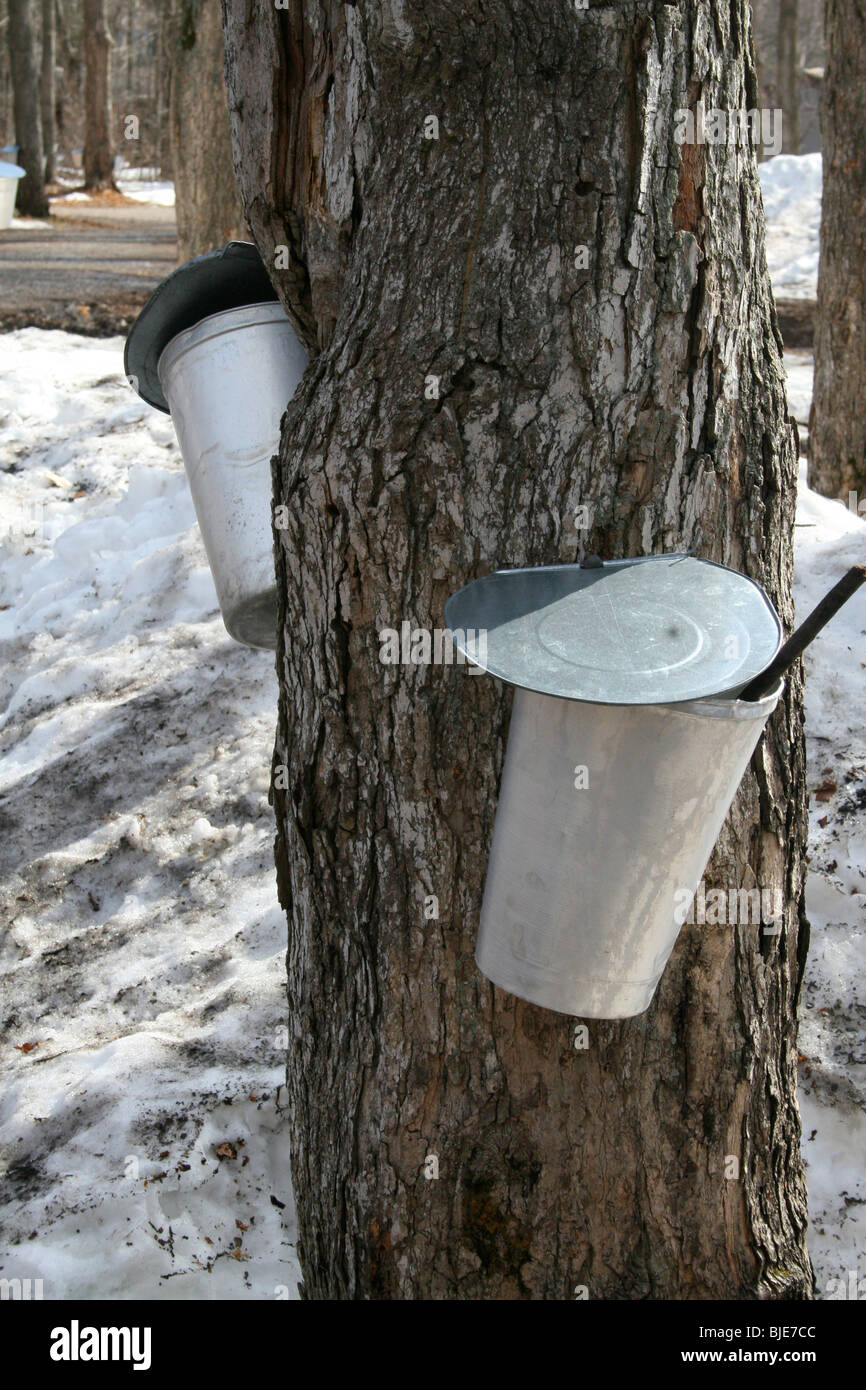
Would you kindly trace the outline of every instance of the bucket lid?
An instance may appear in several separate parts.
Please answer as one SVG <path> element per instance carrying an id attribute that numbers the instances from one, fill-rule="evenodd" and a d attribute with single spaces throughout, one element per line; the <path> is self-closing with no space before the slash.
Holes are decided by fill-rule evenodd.
<path id="1" fill-rule="evenodd" d="M 26 176 L 26 170 L 14 163 L 4 161 L 0 161 L 0 177 L 20 179 Z"/>
<path id="2" fill-rule="evenodd" d="M 733 696 L 769 663 L 781 645 L 781 622 L 763 588 L 743 574 L 706 560 L 673 554 L 579 565 L 575 564 L 495 571 L 461 589 L 446 602 L 445 615 L 455 646 L 477 665 L 509 684 L 557 697 L 602 704 L 668 704 L 722 695 Z"/>
<path id="3" fill-rule="evenodd" d="M 224 248 L 199 256 L 177 269 L 163 281 L 150 296 L 128 334 L 124 355 L 124 368 L 140 396 L 150 404 L 167 413 L 169 408 L 158 377 L 157 365 L 163 349 L 178 333 L 193 326 L 202 319 L 222 311 L 256 303 L 276 301 L 278 297 L 257 248 L 251 242 L 231 241 Z"/>

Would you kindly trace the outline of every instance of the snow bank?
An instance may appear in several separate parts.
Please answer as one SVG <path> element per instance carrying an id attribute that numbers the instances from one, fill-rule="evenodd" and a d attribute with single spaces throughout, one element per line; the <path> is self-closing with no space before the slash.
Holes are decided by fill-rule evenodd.
<path id="1" fill-rule="evenodd" d="M 122 161 L 117 161 L 115 180 L 119 190 L 136 201 L 145 202 L 162 206 L 175 206 L 175 189 L 172 181 L 157 178 L 158 170 L 146 167 L 129 166 Z"/>
<path id="2" fill-rule="evenodd" d="M 43 1278 L 45 1298 L 296 1297 L 297 1268 L 285 1117 L 280 1102 L 285 1050 L 284 917 L 276 902 L 272 853 L 273 825 L 267 798 L 276 695 L 272 657 L 233 645 L 223 629 L 170 420 L 135 398 L 122 377 L 122 344 L 29 329 L 0 337 L 0 901 L 8 928 L 0 944 L 4 989 L 4 1085 L 0 1113 L 5 1277 Z"/>
<path id="3" fill-rule="evenodd" d="M 807 723 L 810 806 L 810 871 L 806 894 L 812 937 L 804 987 L 800 1039 L 800 1098 L 812 1228 L 809 1243 L 824 1296 L 841 1297 L 840 1289 L 849 1287 L 848 1271 L 859 1271 L 860 1297 L 866 1292 L 866 1068 L 863 1046 L 866 1017 L 866 720 L 866 593 L 862 590 L 837 615 L 807 652 Z M 866 523 L 841 503 L 824 498 L 806 488 L 804 470 L 799 489 L 795 593 L 798 615 L 805 615 L 851 564 L 866 562 Z"/>
<path id="4" fill-rule="evenodd" d="M 138 179 L 124 175 L 118 178 L 117 182 L 118 190 L 135 201 L 169 207 L 175 207 L 175 190 L 173 182 L 162 180 L 152 180 Z"/>
<path id="5" fill-rule="evenodd" d="M 760 164 L 759 169 L 767 227 L 767 260 L 776 298 L 816 299 L 822 190 L 822 162 L 820 152 L 801 156 L 779 155 Z"/>

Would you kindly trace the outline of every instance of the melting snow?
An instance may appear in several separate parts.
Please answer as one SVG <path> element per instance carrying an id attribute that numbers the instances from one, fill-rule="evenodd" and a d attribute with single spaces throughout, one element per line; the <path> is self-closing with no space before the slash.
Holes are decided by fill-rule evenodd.
<path id="1" fill-rule="evenodd" d="M 5 1029 L 0 1127 L 5 1277 L 43 1278 L 46 1298 L 295 1298 L 298 1275 L 284 1099 L 284 925 L 275 892 L 268 782 L 276 699 L 273 659 L 233 645 L 223 629 L 171 423 L 131 395 L 122 377 L 122 343 L 27 329 L 0 336 L 0 874 L 7 929 L 0 943 Z M 862 593 L 829 626 L 809 653 L 807 706 L 812 861 L 807 900 L 814 933 L 804 992 L 801 1095 L 818 1283 L 826 1296 L 848 1287 L 866 1236 L 866 1063 L 863 1056 L 866 974 L 866 738 L 863 715 L 866 601 Z M 777 293 L 814 293 L 821 157 L 780 157 L 761 166 Z M 797 539 L 796 600 L 801 616 L 849 565 L 866 557 L 866 520 L 809 491 L 801 478 Z M 811 357 L 787 354 L 793 415 L 806 426 L 811 388 Z"/>

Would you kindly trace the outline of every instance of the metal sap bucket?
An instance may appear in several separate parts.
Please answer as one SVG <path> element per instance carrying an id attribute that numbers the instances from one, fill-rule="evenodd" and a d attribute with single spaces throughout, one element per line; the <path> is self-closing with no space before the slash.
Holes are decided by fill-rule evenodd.
<path id="1" fill-rule="evenodd" d="M 746 577 L 702 561 L 667 555 L 590 567 L 566 566 L 499 572 L 462 589 L 446 604 L 446 619 L 457 646 L 488 671 L 517 685 L 481 914 L 476 959 L 483 974 L 500 988 L 540 1006 L 580 1017 L 627 1018 L 648 1008 L 736 791 L 783 685 L 755 703 L 736 699 L 736 692 L 767 665 L 778 648 L 782 627 L 766 595 Z M 697 698 L 681 698 L 708 684 L 713 693 Z M 464 640 L 462 634 L 482 630 L 484 639 Z"/>
<path id="2" fill-rule="evenodd" d="M 257 250 L 251 243 L 231 242 L 223 249 L 201 256 L 179 268 L 154 291 L 129 334 L 125 354 L 126 372 L 135 390 L 152 405 L 172 415 L 225 625 L 234 640 L 255 648 L 276 648 L 277 600 L 273 559 L 271 458 L 278 448 L 281 417 L 306 368 L 307 356 L 280 304 Z"/>
<path id="3" fill-rule="evenodd" d="M 696 701 L 674 706 L 596 706 L 516 690 L 479 929 L 476 962 L 484 975 L 505 990 L 544 1007 L 581 1017 L 623 1018 L 642 1013 L 649 1006 L 678 935 L 677 907 L 683 891 L 695 892 L 742 777 L 782 687 L 755 705 L 734 700 Z M 587 768 L 588 787 L 575 788 L 576 768 Z"/>
<path id="4" fill-rule="evenodd" d="M 0 230 L 8 229 L 12 224 L 16 199 L 18 182 L 25 176 L 26 172 L 22 167 L 14 163 L 0 162 Z"/>
<path id="5" fill-rule="evenodd" d="M 211 316 L 173 338 L 160 356 L 158 372 L 175 426 L 225 626 L 232 637 L 248 646 L 273 649 L 276 642 L 277 604 L 273 563 L 271 457 L 278 448 L 281 417 L 306 367 L 306 357 L 280 304 L 266 303 L 228 310 Z"/>

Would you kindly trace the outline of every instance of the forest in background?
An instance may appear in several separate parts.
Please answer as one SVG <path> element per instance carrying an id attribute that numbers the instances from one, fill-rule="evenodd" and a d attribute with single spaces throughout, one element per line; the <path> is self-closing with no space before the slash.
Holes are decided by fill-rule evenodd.
<path id="1" fill-rule="evenodd" d="M 6 41 L 0 45 L 0 147 L 23 154 L 32 188 L 21 189 L 19 209 L 38 215 L 43 195 L 33 171 L 31 150 L 41 150 L 46 185 L 60 178 L 81 180 L 86 188 L 108 187 L 117 157 L 130 167 L 151 169 L 159 178 L 172 179 L 187 149 L 171 136 L 186 98 L 185 71 L 194 64 L 198 94 L 212 104 L 219 95 L 218 77 L 222 59 L 221 33 L 215 43 L 209 31 L 219 29 L 219 0 L 1 0 L 0 27 Z M 762 105 L 784 109 L 786 155 L 820 150 L 820 90 L 824 64 L 823 7 L 819 0 L 755 0 L 752 6 Z M 183 132 L 193 144 L 211 134 L 206 125 Z M 20 94 L 16 121 L 16 85 L 31 87 L 32 101 Z"/>
<path id="2" fill-rule="evenodd" d="M 232 165 L 223 73 L 223 43 L 219 0 L 8 0 L 4 0 L 0 21 L 6 42 L 0 45 L 0 156 L 25 168 L 15 204 L 20 214 L 43 218 L 49 211 L 48 197 L 77 187 L 92 193 L 114 192 L 116 171 L 123 166 L 175 181 L 177 190 L 179 258 L 183 260 L 244 230 Z"/>

